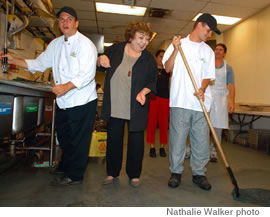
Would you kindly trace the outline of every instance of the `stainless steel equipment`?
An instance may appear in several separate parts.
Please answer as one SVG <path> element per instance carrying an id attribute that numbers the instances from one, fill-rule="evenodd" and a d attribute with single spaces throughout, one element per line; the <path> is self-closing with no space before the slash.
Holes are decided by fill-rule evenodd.
<path id="1" fill-rule="evenodd" d="M 4 43 L 4 47 L 3 51 L 5 51 L 2 53 L 7 54 L 7 39 L 8 23 L 8 14 L 9 12 L 8 1 L 6 0 L 6 9 L 5 24 L 5 28 Z M 2 67 L 3 73 L 8 73 L 8 59 L 9 58 L 5 57 L 2 60 Z"/>
<path id="2" fill-rule="evenodd" d="M 14 97 L 13 106 L 13 110 L 12 115 L 13 113 L 12 124 L 12 131 L 9 133 L 12 135 L 14 135 L 23 131 L 23 114 L 22 116 L 23 108 L 23 96 L 16 96 Z"/>
<path id="3" fill-rule="evenodd" d="M 54 94 L 50 93 L 50 86 L 32 82 L 22 82 L 8 81 L 0 80 L 0 103 L 2 112 L 0 114 L 1 128 L 0 136 L 7 135 L 14 135 L 19 133 L 28 131 L 42 124 L 44 119 L 44 99 L 49 97 L 50 98 L 54 98 Z M 13 126 L 8 128 L 2 126 L 9 126 Z M 9 122 L 11 118 L 11 123 Z M 1 129 L 5 128 L 5 130 Z"/>
<path id="4" fill-rule="evenodd" d="M 52 165 L 52 156 L 54 140 L 54 127 L 55 105 L 55 95 L 51 91 L 51 85 L 49 85 L 31 82 L 20 82 L 14 81 L 0 80 L 0 119 L 1 123 L 0 128 L 0 137 L 10 136 L 15 135 L 19 133 L 26 132 L 32 130 L 43 123 L 44 119 L 44 115 L 45 99 L 50 98 L 53 102 L 53 108 L 52 127 L 50 135 L 51 137 L 51 144 L 49 148 L 41 148 L 44 150 L 50 150 L 50 165 Z M 11 150 L 15 151 L 15 145 L 13 140 L 11 143 Z M 37 149 L 39 148 L 33 147 L 28 147 L 28 149 Z M 11 155 L 15 155 L 12 152 Z"/>

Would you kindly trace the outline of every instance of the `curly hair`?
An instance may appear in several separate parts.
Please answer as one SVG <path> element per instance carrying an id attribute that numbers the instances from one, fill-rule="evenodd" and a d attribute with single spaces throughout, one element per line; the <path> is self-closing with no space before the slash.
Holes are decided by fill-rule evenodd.
<path id="1" fill-rule="evenodd" d="M 148 34 L 150 38 L 151 38 L 153 34 L 151 25 L 150 23 L 146 23 L 143 21 L 133 21 L 127 25 L 125 32 L 125 40 L 128 42 L 130 42 L 131 39 L 133 39 L 136 32 L 140 32 Z"/>

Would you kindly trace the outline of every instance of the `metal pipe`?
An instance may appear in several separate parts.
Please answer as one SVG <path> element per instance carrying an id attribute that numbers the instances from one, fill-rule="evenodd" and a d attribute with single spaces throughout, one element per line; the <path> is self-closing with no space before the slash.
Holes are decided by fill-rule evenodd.
<path id="1" fill-rule="evenodd" d="M 14 141 L 12 141 L 10 145 L 10 155 L 11 157 L 15 157 L 16 155 L 16 142 Z"/>
<path id="2" fill-rule="evenodd" d="M 15 6 L 16 0 L 12 0 L 11 13 L 11 14 L 15 14 Z"/>
<path id="3" fill-rule="evenodd" d="M 55 117 L 56 111 L 55 113 L 56 107 L 56 99 L 54 99 L 53 102 L 53 108 L 52 121 L 51 136 L 50 152 L 50 160 L 49 165 L 52 166 L 53 162 L 53 152 L 55 137 Z"/>
<path id="4" fill-rule="evenodd" d="M 5 25 L 4 43 L 4 47 L 3 52 L 5 54 L 7 54 L 7 39 L 8 25 L 8 21 L 9 5 L 8 0 L 6 0 L 6 10 Z M 5 57 L 3 58 L 2 59 L 2 67 L 3 73 L 8 73 L 8 59 L 9 58 Z"/>
<path id="5" fill-rule="evenodd" d="M 29 20 L 27 16 L 23 15 L 23 24 L 17 28 L 11 31 L 10 30 L 9 37 L 11 37 L 23 30 L 29 25 Z"/>

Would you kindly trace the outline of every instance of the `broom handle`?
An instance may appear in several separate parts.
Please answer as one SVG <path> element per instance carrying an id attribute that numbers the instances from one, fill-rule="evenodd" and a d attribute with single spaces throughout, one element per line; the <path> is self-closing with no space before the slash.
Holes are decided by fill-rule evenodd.
<path id="1" fill-rule="evenodd" d="M 216 133 L 213 127 L 212 123 L 210 119 L 207 111 L 203 102 L 201 98 L 198 97 L 199 99 L 200 104 L 202 108 L 207 121 L 213 136 L 219 152 L 220 152 L 222 158 L 226 167 L 229 167 L 229 165 L 225 155 L 221 146 L 220 142 L 217 137 Z M 185 56 L 182 49 L 181 45 L 179 45 L 178 49 L 181 55 L 191 80 L 194 88 L 197 93 L 199 89 L 198 88 L 195 80 L 192 73 Z"/>

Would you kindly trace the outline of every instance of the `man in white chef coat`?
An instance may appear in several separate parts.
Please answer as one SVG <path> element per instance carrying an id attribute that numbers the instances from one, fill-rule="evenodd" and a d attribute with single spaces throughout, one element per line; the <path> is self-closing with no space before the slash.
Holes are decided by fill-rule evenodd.
<path id="1" fill-rule="evenodd" d="M 55 85 L 51 90 L 56 96 L 57 107 L 56 114 L 56 127 L 57 137 L 62 147 L 63 152 L 59 165 L 52 173 L 59 176 L 53 180 L 51 184 L 55 186 L 67 186 L 82 183 L 84 172 L 87 165 L 89 148 L 96 111 L 97 97 L 95 79 L 97 55 L 97 51 L 95 46 L 88 38 L 81 34 L 78 30 L 79 23 L 76 11 L 70 7 L 62 7 L 57 14 L 59 23 L 59 27 L 63 35 L 55 39 L 50 43 L 45 51 L 34 60 L 16 58 L 8 54 L 3 56 L 0 52 L 1 57 L 8 56 L 8 63 L 17 65 L 27 69 L 33 73 L 43 71 L 52 67 Z"/>

